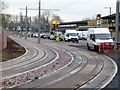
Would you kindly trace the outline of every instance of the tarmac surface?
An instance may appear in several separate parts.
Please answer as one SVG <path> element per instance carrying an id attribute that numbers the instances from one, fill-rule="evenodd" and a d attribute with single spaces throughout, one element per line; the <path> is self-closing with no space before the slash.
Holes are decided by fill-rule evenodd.
<path id="1" fill-rule="evenodd" d="M 45 64 L 47 64 L 46 70 L 50 72 L 44 75 L 40 76 L 38 74 L 38 78 L 23 82 L 12 86 L 12 88 L 69 88 L 74 89 L 89 88 L 93 89 L 98 88 L 105 88 L 113 79 L 116 75 L 118 69 L 116 64 L 111 58 L 101 55 L 98 54 L 92 50 L 90 51 L 87 50 L 85 44 L 86 42 L 81 43 L 80 41 L 77 45 L 77 43 L 65 42 L 61 42 L 63 41 L 57 42 L 52 40 L 48 40 L 42 39 L 41 40 L 40 44 L 37 44 L 37 38 L 28 38 L 28 40 L 25 40 L 24 38 L 20 38 L 11 36 L 10 37 L 18 43 L 25 47 L 25 48 L 27 52 L 22 56 L 14 60 L 12 60 L 6 63 L 0 63 L 5 68 L 0 69 L 3 73 L 4 79 L 8 84 L 11 83 L 11 79 L 14 76 L 18 77 L 16 76 L 23 74 L 23 73 L 32 71 L 33 69 L 37 71 L 37 73 L 38 73 L 37 69 L 43 66 L 44 69 Z M 50 66 L 54 64 L 51 64 L 57 61 L 58 59 L 60 63 L 54 66 L 56 69 L 52 71 L 52 69 L 50 69 Z M 20 62 L 21 60 L 22 62 L 22 63 Z"/>

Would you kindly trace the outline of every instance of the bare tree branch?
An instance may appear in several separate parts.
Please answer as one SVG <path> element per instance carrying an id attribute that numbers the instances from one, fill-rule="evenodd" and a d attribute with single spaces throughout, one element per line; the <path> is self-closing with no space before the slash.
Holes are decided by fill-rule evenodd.
<path id="1" fill-rule="evenodd" d="M 7 4 L 2 0 L 0 0 L 0 12 L 1 12 L 6 9 L 8 8 L 8 4 Z"/>

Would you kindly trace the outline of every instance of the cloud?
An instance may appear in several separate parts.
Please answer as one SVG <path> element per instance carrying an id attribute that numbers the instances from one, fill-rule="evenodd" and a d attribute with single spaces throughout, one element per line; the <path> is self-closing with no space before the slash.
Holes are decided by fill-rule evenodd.
<path id="1" fill-rule="evenodd" d="M 79 20 L 83 18 L 89 17 L 93 17 L 93 16 L 98 14 L 102 14 L 102 16 L 110 14 L 109 13 L 109 9 L 104 9 L 104 7 L 110 7 L 112 8 L 112 12 L 115 13 L 116 5 L 116 1 L 114 0 L 41 0 L 42 1 L 41 6 L 41 8 L 59 9 L 61 10 L 58 12 L 53 12 L 51 13 L 55 13 L 61 16 L 65 21 L 69 20 L 73 21 L 71 20 Z M 19 8 L 26 8 L 24 7 L 28 6 L 28 8 L 38 8 L 38 2 L 39 0 L 5 0 L 3 1 L 7 1 L 10 7 L 9 7 L 8 11 L 11 13 L 18 14 L 20 12 Z M 38 15 L 38 11 L 29 11 L 29 14 L 27 15 L 35 15 L 33 16 Z M 25 11 L 21 11 L 23 12 L 24 15 L 25 13 Z"/>

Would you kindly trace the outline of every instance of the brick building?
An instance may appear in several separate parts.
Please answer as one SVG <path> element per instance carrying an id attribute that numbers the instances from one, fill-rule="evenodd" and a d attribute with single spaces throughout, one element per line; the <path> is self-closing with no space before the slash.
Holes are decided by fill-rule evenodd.
<path id="1" fill-rule="evenodd" d="M 103 21 L 102 25 L 101 23 L 102 27 L 110 28 L 109 29 L 113 38 L 114 40 L 115 36 L 115 27 L 116 23 L 115 25 L 116 14 L 112 14 L 110 17 L 110 15 L 102 17 L 101 16 L 101 20 L 103 20 Z M 120 19 L 119 21 L 119 42 L 120 40 Z M 120 12 L 119 14 L 119 19 L 120 17 Z"/>

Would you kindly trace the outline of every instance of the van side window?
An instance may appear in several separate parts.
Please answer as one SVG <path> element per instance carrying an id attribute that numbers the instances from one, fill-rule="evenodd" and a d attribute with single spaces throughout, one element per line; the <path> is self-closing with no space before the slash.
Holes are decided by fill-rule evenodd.
<path id="1" fill-rule="evenodd" d="M 92 36 L 94 35 L 90 34 L 90 38 L 92 41 Z"/>

